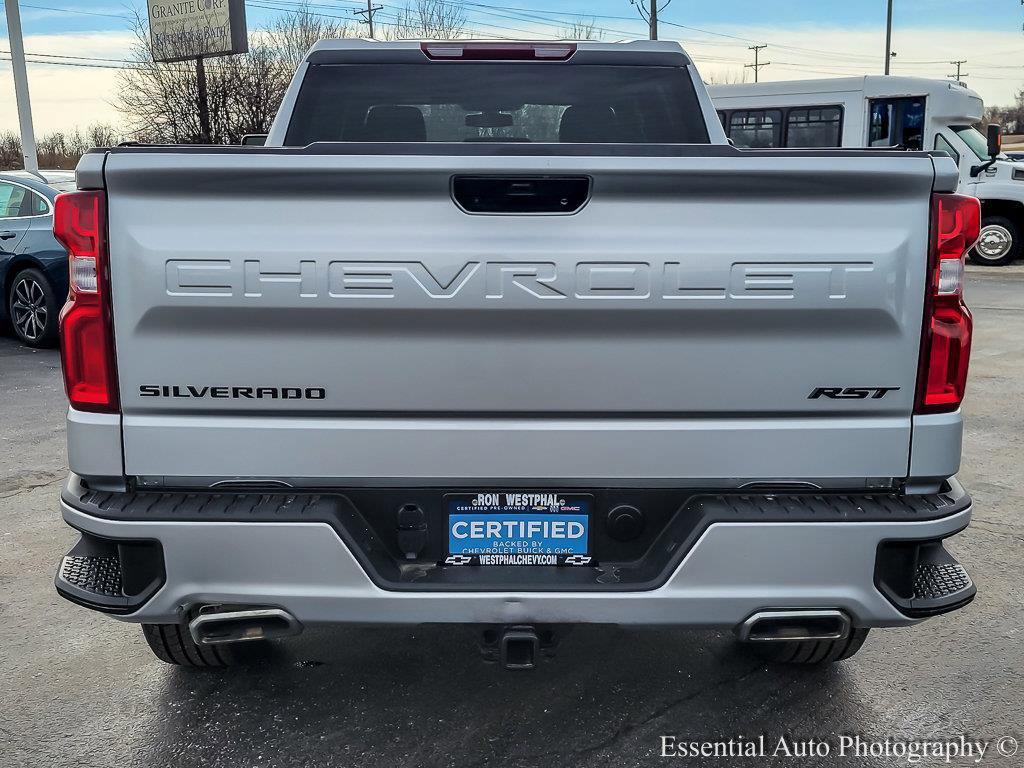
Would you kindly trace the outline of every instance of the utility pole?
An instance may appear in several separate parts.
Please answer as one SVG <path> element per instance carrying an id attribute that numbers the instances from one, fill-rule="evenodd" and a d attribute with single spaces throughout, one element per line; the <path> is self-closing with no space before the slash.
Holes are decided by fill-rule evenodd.
<path id="1" fill-rule="evenodd" d="M 886 46 L 884 68 L 884 75 L 890 75 L 890 64 L 892 56 L 891 40 L 892 32 L 893 0 L 888 0 L 887 6 Z"/>
<path id="2" fill-rule="evenodd" d="M 967 63 L 967 60 L 958 60 L 949 63 L 956 67 L 956 71 L 955 75 L 951 74 L 946 76 L 950 78 L 954 78 L 957 83 L 962 82 L 962 77 L 966 77 L 970 74 L 961 72 L 961 68 L 963 64 Z"/>
<path id="3" fill-rule="evenodd" d="M 644 0 L 630 0 L 630 4 L 636 8 L 638 13 L 643 20 L 648 23 L 649 29 L 649 40 L 659 40 L 659 13 L 669 6 L 672 0 L 650 0 L 647 2 Z M 659 2 L 663 3 L 659 9 Z"/>
<path id="4" fill-rule="evenodd" d="M 212 144 L 212 131 L 210 119 L 207 82 L 203 57 L 197 57 L 196 64 L 197 91 L 201 138 L 204 144 Z"/>
<path id="5" fill-rule="evenodd" d="M 18 0 L 5 0 L 6 14 L 14 81 L 24 167 L 25 170 L 38 174 L 38 159 L 34 134 L 29 94 L 26 64 Z"/>
<path id="6" fill-rule="evenodd" d="M 374 16 L 376 12 L 383 9 L 383 6 L 378 5 L 376 6 L 373 5 L 373 0 L 367 0 L 367 8 L 364 10 L 356 10 L 352 12 L 356 15 L 361 16 L 368 26 L 368 30 L 369 38 L 375 39 L 374 26 Z"/>
<path id="7" fill-rule="evenodd" d="M 767 48 L 767 44 L 759 45 L 749 46 L 748 49 L 754 51 L 754 63 L 745 65 L 743 67 L 753 69 L 754 73 L 755 83 L 759 82 L 759 69 L 768 65 L 772 62 L 759 63 L 759 54 L 760 50 Z"/>

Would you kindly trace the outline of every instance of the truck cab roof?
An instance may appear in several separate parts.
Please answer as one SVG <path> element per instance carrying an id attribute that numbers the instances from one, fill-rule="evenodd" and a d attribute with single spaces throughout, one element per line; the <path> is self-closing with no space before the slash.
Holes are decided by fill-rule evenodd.
<path id="1" fill-rule="evenodd" d="M 571 44 L 582 50 L 636 51 L 680 53 L 686 53 L 677 41 L 626 40 L 615 42 L 580 40 L 499 40 L 495 39 L 415 40 L 381 41 L 364 38 L 331 38 L 317 41 L 310 49 L 309 53 L 321 51 L 348 50 L 418 50 L 424 45 L 441 45 L 454 47 L 476 45 L 486 45 L 501 48 L 528 45 L 548 47 Z"/>
<path id="2" fill-rule="evenodd" d="M 542 61 L 550 63 L 685 66 L 691 65 L 692 61 L 679 44 L 673 41 L 653 41 L 643 40 L 620 42 L 533 40 L 510 41 L 506 40 L 427 40 L 378 41 L 363 39 L 327 39 L 316 42 L 306 55 L 303 64 L 359 63 L 419 63 L 463 61 L 502 61 L 517 62 Z M 303 74 L 301 65 L 298 75 Z"/>

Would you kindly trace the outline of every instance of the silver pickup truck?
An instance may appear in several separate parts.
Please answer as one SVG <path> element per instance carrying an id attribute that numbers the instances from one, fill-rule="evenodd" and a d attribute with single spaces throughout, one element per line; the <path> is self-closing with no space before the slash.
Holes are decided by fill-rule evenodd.
<path id="1" fill-rule="evenodd" d="M 972 501 L 957 481 L 972 318 L 962 301 L 963 257 L 978 235 L 979 203 L 956 193 L 957 169 L 943 154 L 870 150 L 742 151 L 729 146 L 697 70 L 677 44 L 409 42 L 322 41 L 300 65 L 264 147 L 127 146 L 91 152 L 76 169 L 79 190 L 57 198 L 55 232 L 70 252 L 72 291 L 61 320 L 71 476 L 60 498 L 63 517 L 82 537 L 58 568 L 56 587 L 69 600 L 141 625 L 156 656 L 170 663 L 206 667 L 230 663 L 238 641 L 284 637 L 320 623 L 476 625 L 486 656 L 510 668 L 529 668 L 552 650 L 567 626 L 580 623 L 730 628 L 740 640 L 782 662 L 829 663 L 855 654 L 870 628 L 908 625 L 968 604 L 976 586 L 942 543 L 968 526 Z"/>

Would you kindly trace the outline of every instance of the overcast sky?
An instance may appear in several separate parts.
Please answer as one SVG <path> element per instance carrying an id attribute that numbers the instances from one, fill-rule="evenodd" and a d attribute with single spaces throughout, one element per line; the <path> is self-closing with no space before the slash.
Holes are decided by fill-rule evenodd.
<path id="1" fill-rule="evenodd" d="M 884 47 L 885 0 L 671 0 L 662 12 L 661 37 L 682 41 L 706 77 L 738 79 L 751 73 L 742 66 L 752 61 L 749 44 L 768 43 L 761 59 L 773 62 L 761 71 L 762 81 L 881 73 Z M 116 94 L 117 60 L 125 59 L 131 40 L 127 19 L 134 0 L 22 0 L 21 7 L 26 50 L 30 53 L 29 78 L 36 128 L 39 133 L 102 122 L 119 123 L 119 116 L 111 106 Z M 1007 104 L 1024 85 L 1024 8 L 1019 0 L 895 0 L 893 73 L 942 79 L 954 71 L 951 60 L 967 59 L 965 81 L 990 104 Z M 575 17 L 593 18 L 606 41 L 647 35 L 630 0 L 482 0 L 465 3 L 470 33 L 480 37 L 556 37 Z M 16 114 L 4 19 L 0 16 L 0 130 L 18 126 Z M 295 6 L 294 0 L 246 0 L 249 29 L 256 29 L 274 16 Z M 311 0 L 311 10 L 325 15 L 347 17 L 364 4 L 355 0 Z M 403 1 L 374 0 L 385 9 L 378 14 L 378 23 L 387 24 Z"/>

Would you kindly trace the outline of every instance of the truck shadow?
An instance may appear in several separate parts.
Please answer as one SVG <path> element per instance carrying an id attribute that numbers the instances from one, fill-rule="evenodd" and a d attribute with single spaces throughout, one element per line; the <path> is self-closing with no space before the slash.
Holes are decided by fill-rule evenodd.
<path id="1" fill-rule="evenodd" d="M 682 741 L 774 737 L 806 730 L 804 738 L 856 726 L 863 705 L 848 678 L 847 665 L 809 670 L 768 665 L 735 645 L 728 633 L 583 627 L 575 629 L 561 645 L 557 657 L 528 672 L 509 672 L 481 660 L 472 630 L 425 626 L 416 628 L 314 629 L 267 652 L 247 652 L 244 665 L 229 671 L 197 672 L 168 668 L 162 682 L 167 715 L 156 727 L 159 733 L 139 734 L 133 750 L 146 764 L 175 765 L 455 765 L 610 765 L 661 760 L 662 735 L 675 735 Z M 187 753 L 159 749 L 183 743 L 193 745 Z"/>

